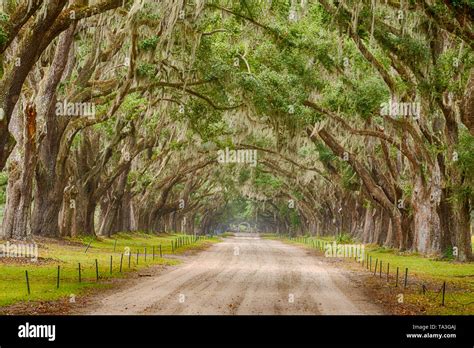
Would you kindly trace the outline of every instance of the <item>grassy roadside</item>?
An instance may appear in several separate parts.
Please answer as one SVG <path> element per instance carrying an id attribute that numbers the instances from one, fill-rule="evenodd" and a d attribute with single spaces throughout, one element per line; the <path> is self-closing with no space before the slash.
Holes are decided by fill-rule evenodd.
<path id="1" fill-rule="evenodd" d="M 109 287 L 111 283 L 102 281 L 125 277 L 127 273 L 143 269 L 153 265 L 172 265 L 180 262 L 167 256 L 174 254 L 180 254 L 188 250 L 201 249 L 212 243 L 220 241 L 215 237 L 197 240 L 193 240 L 191 236 L 186 236 L 177 234 L 155 235 L 138 233 L 119 233 L 112 238 L 55 240 L 51 239 L 43 239 L 37 240 L 39 258 L 37 262 L 24 258 L 18 258 L 0 257 L 0 307 L 26 301 L 50 301 L 68 297 L 72 300 L 87 289 Z M 28 295 L 26 278 L 27 269 L 30 286 L 30 295 Z M 57 289 L 58 266 L 60 266 L 60 283 Z M 96 264 L 97 259 L 99 274 L 99 281 L 97 281 Z M 81 266 L 81 282 L 79 282 L 79 262 Z M 160 244 L 162 257 L 160 258 Z M 122 271 L 119 270 L 122 262 Z M 171 247 L 174 242 L 176 247 Z"/>
<path id="2" fill-rule="evenodd" d="M 410 312 L 445 315 L 456 314 L 474 315 L 474 262 L 466 263 L 433 259 L 414 253 L 401 253 L 396 250 L 373 245 L 364 245 L 365 256 L 363 267 L 362 261 L 358 262 L 351 258 L 338 258 L 344 266 L 366 274 L 369 278 L 367 284 L 378 291 L 383 301 L 388 301 L 390 306 L 396 307 L 397 313 Z M 291 240 L 273 235 L 263 235 L 264 238 L 278 239 L 288 243 L 294 244 L 317 250 L 318 253 L 325 254 L 324 243 L 332 243 L 333 238 L 300 238 Z M 442 286 L 446 281 L 445 304 L 442 307 Z M 406 268 L 408 268 L 408 280 L 406 289 L 404 285 L 404 277 Z M 399 267 L 399 282 L 396 288 L 396 271 Z M 372 265 L 371 270 L 367 269 L 367 261 L 372 259 Z M 380 278 L 380 261 L 382 261 L 382 275 Z M 377 272 L 374 276 L 376 261 L 378 265 Z M 389 263 L 389 275 L 387 281 L 387 267 Z"/>

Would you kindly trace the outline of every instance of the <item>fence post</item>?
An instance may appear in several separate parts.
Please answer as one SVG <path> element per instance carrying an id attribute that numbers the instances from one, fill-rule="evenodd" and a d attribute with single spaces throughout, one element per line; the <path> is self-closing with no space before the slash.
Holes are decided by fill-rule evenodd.
<path id="1" fill-rule="evenodd" d="M 405 273 L 404 287 L 406 288 L 407 286 L 407 280 L 408 268 L 406 268 Z"/>
<path id="2" fill-rule="evenodd" d="M 395 287 L 398 287 L 398 283 L 399 273 L 399 267 L 397 267 L 396 274 L 396 283 Z"/>
<path id="3" fill-rule="evenodd" d="M 122 273 L 122 269 L 123 257 L 123 253 L 121 254 L 120 267 L 120 273 Z"/>
<path id="4" fill-rule="evenodd" d="M 86 248 L 85 252 L 86 254 L 92 242 L 92 240 L 91 240 Z"/>
<path id="5" fill-rule="evenodd" d="M 29 281 L 28 272 L 29 271 L 25 270 L 26 281 L 27 285 L 27 290 L 29 296 L 30 294 L 30 285 Z"/>
<path id="6" fill-rule="evenodd" d="M 81 277 L 81 265 L 82 264 L 78 263 L 78 279 L 80 284 L 82 280 Z"/>
<path id="7" fill-rule="evenodd" d="M 378 263 L 378 258 L 376 258 L 376 261 L 374 271 L 374 275 L 376 275 Z"/>
<path id="8" fill-rule="evenodd" d="M 98 261 L 99 260 L 95 259 L 96 269 L 96 279 L 98 282 L 99 278 L 99 274 L 98 265 Z"/>
<path id="9" fill-rule="evenodd" d="M 442 306 L 445 306 L 445 299 L 446 285 L 446 281 L 443 282 L 442 295 Z"/>
<path id="10" fill-rule="evenodd" d="M 379 276 L 381 279 L 382 275 L 382 267 L 383 269 L 382 264 L 382 259 L 380 262 Z"/>
<path id="11" fill-rule="evenodd" d="M 57 289 L 59 289 L 60 283 L 60 265 L 58 265 L 57 272 Z"/>
<path id="12" fill-rule="evenodd" d="M 159 247 L 160 253 L 160 258 L 162 258 L 162 246 L 160 243 Z"/>
<path id="13" fill-rule="evenodd" d="M 113 257 L 111 254 L 110 259 L 110 273 L 112 276 L 113 270 Z"/>
<path id="14" fill-rule="evenodd" d="M 389 282 L 389 275 L 390 263 L 388 263 L 387 266 L 387 282 Z"/>

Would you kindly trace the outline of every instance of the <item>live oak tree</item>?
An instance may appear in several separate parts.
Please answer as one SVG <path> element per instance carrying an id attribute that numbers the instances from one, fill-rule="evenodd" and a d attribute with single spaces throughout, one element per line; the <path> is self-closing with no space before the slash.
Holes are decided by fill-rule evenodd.
<path id="1" fill-rule="evenodd" d="M 462 262 L 472 257 L 470 229 L 473 197 L 474 102 L 472 2 L 466 1 L 363 1 L 347 0 L 277 1 L 174 0 L 170 1 L 9 1 L 0 10 L 0 167 L 8 177 L 2 234 L 6 237 L 105 235 L 126 231 L 208 233 L 247 221 L 267 232 L 326 235 L 349 234 L 358 240 L 431 255 L 453 255 Z M 257 152 L 256 165 L 219 163 L 217 153 L 225 149 Z M 94 112 L 88 116 L 83 111 L 92 105 Z"/>

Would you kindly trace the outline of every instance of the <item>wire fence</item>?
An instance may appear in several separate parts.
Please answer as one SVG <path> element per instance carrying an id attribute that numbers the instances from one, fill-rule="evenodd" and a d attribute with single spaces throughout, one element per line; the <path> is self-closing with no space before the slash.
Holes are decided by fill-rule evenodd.
<path id="1" fill-rule="evenodd" d="M 165 251 L 175 252 L 182 248 L 194 245 L 200 241 L 212 239 L 213 236 L 207 235 L 193 235 L 191 236 L 181 236 L 176 238 L 170 242 L 169 249 L 162 244 L 151 246 L 150 245 L 130 248 L 124 252 L 116 253 L 118 245 L 117 241 L 114 242 L 114 252 L 109 255 L 105 254 L 98 254 L 90 253 L 92 243 L 90 242 L 85 246 L 84 254 L 88 254 L 87 259 L 75 264 L 71 261 L 58 263 L 57 265 L 50 267 L 36 267 L 24 270 L 25 291 L 29 295 L 40 289 L 44 292 L 44 284 L 50 284 L 47 289 L 60 289 L 66 284 L 83 284 L 97 282 L 115 277 L 127 271 L 136 269 L 140 265 L 148 264 L 148 262 L 165 258 Z M 10 275 L 2 278 L 10 282 L 19 281 L 18 275 Z M 102 248 L 97 250 L 103 252 Z"/>
<path id="2" fill-rule="evenodd" d="M 389 263 L 378 257 L 374 257 L 369 253 L 363 253 L 355 254 L 351 259 L 360 264 L 362 268 L 384 281 L 388 284 L 392 284 L 395 288 L 406 289 L 420 289 L 420 293 L 433 302 L 437 302 L 442 306 L 447 306 L 448 300 L 453 302 L 460 306 L 468 306 L 474 304 L 474 293 L 471 293 L 472 297 L 472 301 L 465 302 L 456 299 L 456 292 L 449 287 L 447 282 L 445 281 L 431 289 L 429 287 L 434 285 L 426 282 L 415 277 L 410 277 L 409 268 L 397 266 L 395 269 L 393 265 L 391 270 Z M 335 241 L 329 241 L 307 237 L 290 237 L 289 240 L 308 245 L 320 251 L 328 250 L 328 245 L 334 245 Z M 337 245 L 345 245 L 343 244 L 336 244 Z"/>

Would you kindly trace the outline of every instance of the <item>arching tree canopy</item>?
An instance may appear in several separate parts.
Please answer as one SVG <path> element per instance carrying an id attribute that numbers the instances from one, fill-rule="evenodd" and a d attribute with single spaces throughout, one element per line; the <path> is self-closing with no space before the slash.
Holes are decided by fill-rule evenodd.
<path id="1" fill-rule="evenodd" d="M 474 143 L 473 3 L 469 0 L 449 1 L 258 0 L 172 0 L 166 1 L 124 0 L 38 1 L 4 0 L 0 11 L 0 200 L 6 201 L 2 232 L 5 238 L 27 238 L 34 236 L 110 235 L 122 231 L 141 230 L 155 232 L 182 231 L 197 233 L 224 231 L 245 221 L 265 232 L 329 235 L 346 233 L 370 243 L 440 255 L 456 250 L 459 260 L 472 258 L 470 227 L 473 201 Z"/>

